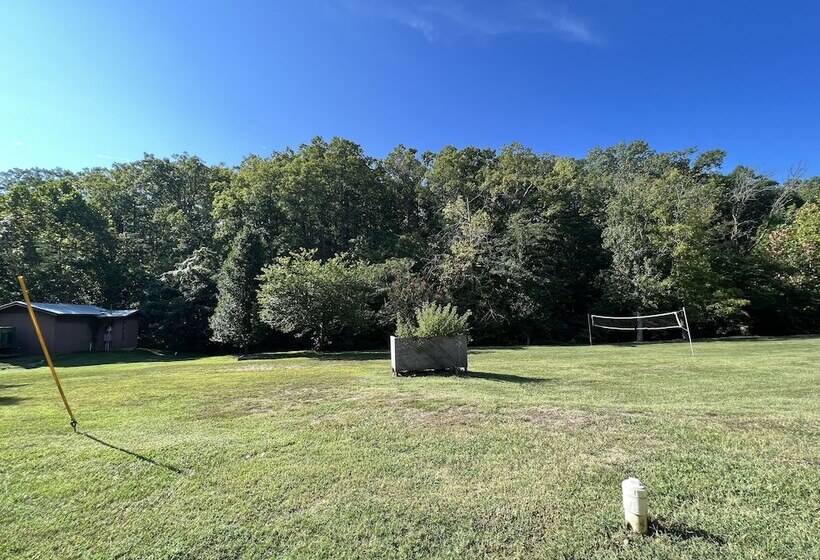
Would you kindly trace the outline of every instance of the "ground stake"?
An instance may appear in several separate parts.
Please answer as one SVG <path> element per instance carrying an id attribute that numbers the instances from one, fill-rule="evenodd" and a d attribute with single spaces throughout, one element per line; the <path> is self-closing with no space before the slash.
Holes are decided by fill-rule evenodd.
<path id="1" fill-rule="evenodd" d="M 70 419 L 70 424 L 75 433 L 77 431 L 77 421 L 69 405 L 53 363 L 30 300 L 24 277 L 22 275 L 17 277 L 34 329 L 46 361 Z"/>

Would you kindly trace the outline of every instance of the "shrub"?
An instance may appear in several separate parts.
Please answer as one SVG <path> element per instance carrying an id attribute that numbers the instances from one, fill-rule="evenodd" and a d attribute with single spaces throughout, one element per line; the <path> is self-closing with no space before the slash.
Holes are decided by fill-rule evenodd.
<path id="1" fill-rule="evenodd" d="M 415 323 L 399 319 L 397 323 L 397 336 L 417 338 L 466 335 L 469 331 L 468 321 L 471 314 L 469 310 L 460 316 L 457 308 L 449 304 L 443 306 L 435 303 L 426 303 L 415 311 Z"/>
<path id="2" fill-rule="evenodd" d="M 279 258 L 263 269 L 258 297 L 261 321 L 280 331 L 312 340 L 314 349 L 323 350 L 346 332 L 354 334 L 367 329 L 372 323 L 374 314 L 370 304 L 375 292 L 375 275 L 371 265 L 363 262 L 353 261 L 344 255 L 338 255 L 325 261 L 316 258 L 316 250 L 301 250 Z"/>

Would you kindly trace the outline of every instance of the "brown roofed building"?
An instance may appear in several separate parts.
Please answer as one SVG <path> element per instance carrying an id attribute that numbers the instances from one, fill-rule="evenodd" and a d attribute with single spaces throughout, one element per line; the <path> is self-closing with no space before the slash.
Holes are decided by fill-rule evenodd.
<path id="1" fill-rule="evenodd" d="M 84 305 L 41 303 L 32 303 L 42 332 L 50 352 L 55 354 L 90 351 L 127 350 L 136 348 L 139 334 L 139 310 L 108 310 L 96 306 Z M 40 354 L 41 350 L 24 302 L 17 301 L 0 306 L 0 328 L 5 334 L 3 341 L 6 347 L 0 348 L 0 352 L 27 354 Z"/>

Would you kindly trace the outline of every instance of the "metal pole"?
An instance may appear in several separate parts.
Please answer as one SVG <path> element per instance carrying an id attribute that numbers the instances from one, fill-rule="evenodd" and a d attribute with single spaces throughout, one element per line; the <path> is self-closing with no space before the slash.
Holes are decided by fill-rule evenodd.
<path id="1" fill-rule="evenodd" d="M 70 419 L 70 423 L 73 430 L 77 432 L 77 421 L 71 409 L 66 397 L 58 376 L 34 311 L 25 282 L 24 278 L 21 274 L 17 279 L 22 291 L 23 297 L 26 304 L 31 321 L 52 377 L 58 389 L 59 393 Z"/>
<path id="2" fill-rule="evenodd" d="M 691 333 L 686 312 L 685 307 L 685 305 L 682 309 L 686 326 L 686 330 L 689 342 L 691 355 L 694 357 L 694 353 L 692 340 Z"/>
<path id="3" fill-rule="evenodd" d="M 588 314 L 588 321 L 589 337 L 589 341 L 590 345 L 593 345 L 592 332 L 591 328 L 592 330 L 591 314 Z"/>

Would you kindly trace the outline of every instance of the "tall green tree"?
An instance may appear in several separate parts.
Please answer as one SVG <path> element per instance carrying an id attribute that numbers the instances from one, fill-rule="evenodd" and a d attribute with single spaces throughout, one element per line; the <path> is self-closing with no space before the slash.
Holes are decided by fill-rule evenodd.
<path id="1" fill-rule="evenodd" d="M 143 334 L 147 344 L 179 350 L 192 351 L 202 351 L 209 348 L 211 331 L 209 322 L 217 304 L 217 292 L 216 281 L 219 270 L 219 258 L 215 252 L 207 248 L 201 248 L 196 250 L 173 269 L 163 274 L 158 281 L 149 284 L 142 309 L 145 319 L 146 327 Z"/>
<path id="2" fill-rule="evenodd" d="M 134 305 L 143 302 L 144 293 L 150 283 L 156 280 L 201 247 L 214 247 L 214 227 L 212 217 L 212 209 L 214 196 L 230 178 L 231 172 L 223 168 L 207 166 L 200 158 L 183 154 L 172 158 L 159 158 L 149 155 L 136 162 L 115 165 L 110 169 L 94 169 L 78 178 L 78 187 L 98 212 L 106 218 L 114 232 L 117 240 L 116 267 L 120 275 L 118 297 L 122 305 Z"/>
<path id="3" fill-rule="evenodd" d="M 57 179 L 44 182 L 30 181 L 14 184 L 0 198 L 0 264 L 4 273 L 0 279 L 0 298 L 5 301 L 19 298 L 19 289 L 15 279 L 18 274 L 26 275 L 34 297 L 40 300 L 109 305 L 116 302 L 115 287 L 110 264 L 115 258 L 115 242 L 105 220 L 86 200 L 79 189 L 68 179 Z"/>
<path id="4" fill-rule="evenodd" d="M 212 213 L 215 241 L 219 244 L 229 244 L 243 227 L 251 227 L 258 231 L 263 237 L 271 259 L 288 248 L 290 241 L 289 225 L 285 221 L 283 187 L 287 165 L 294 157 L 293 151 L 287 150 L 283 152 L 277 152 L 266 158 L 253 155 L 246 158 L 226 182 L 222 183 L 215 194 Z"/>
<path id="5" fill-rule="evenodd" d="M 217 278 L 217 303 L 210 321 L 213 341 L 247 351 L 261 341 L 264 332 L 258 316 L 258 308 L 257 292 L 259 283 L 257 279 L 264 264 L 265 249 L 260 232 L 250 227 L 244 227 L 233 241 L 231 248 Z"/>
<path id="6" fill-rule="evenodd" d="M 763 252 L 777 264 L 776 278 L 782 283 L 781 301 L 776 303 L 792 311 L 780 314 L 782 319 L 789 318 L 788 326 L 798 331 L 809 332 L 820 327 L 820 203 L 810 202 L 795 210 L 788 222 L 770 232 L 762 244 Z"/>

